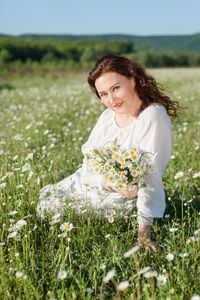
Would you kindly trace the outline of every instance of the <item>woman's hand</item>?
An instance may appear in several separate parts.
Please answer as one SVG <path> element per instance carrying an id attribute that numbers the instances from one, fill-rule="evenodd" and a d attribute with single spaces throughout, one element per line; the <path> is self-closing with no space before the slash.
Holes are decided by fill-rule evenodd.
<path id="1" fill-rule="evenodd" d="M 105 178 L 102 184 L 104 189 L 108 190 L 109 191 L 113 191 L 112 184 L 111 186 L 108 182 L 107 184 L 107 180 Z"/>
<path id="2" fill-rule="evenodd" d="M 134 185 L 132 190 L 128 190 L 127 188 L 123 190 L 116 190 L 116 192 L 124 196 L 129 199 L 136 197 L 138 192 L 138 186 L 136 185 Z"/>
<path id="3" fill-rule="evenodd" d="M 151 225 L 146 225 L 140 224 L 139 227 L 138 236 L 138 240 L 136 244 L 137 245 L 141 247 L 146 248 L 144 249 L 151 253 L 151 249 L 152 250 L 155 252 L 160 252 L 163 248 L 163 246 L 161 245 L 156 244 L 155 242 L 151 241 Z"/>
<path id="4" fill-rule="evenodd" d="M 138 241 L 134 244 L 140 246 L 142 248 L 143 248 L 150 253 L 151 253 L 151 251 L 152 249 L 155 253 L 160 252 L 162 252 L 160 251 L 164 248 L 163 245 L 159 244 L 156 243 L 148 239 L 144 240 L 142 240 L 138 239 Z"/>
<path id="5" fill-rule="evenodd" d="M 118 193 L 124 196 L 129 199 L 137 196 L 138 190 L 138 186 L 136 185 L 133 186 L 133 190 L 131 190 L 131 191 L 127 189 L 121 190 L 117 190 L 113 189 L 112 185 L 108 183 L 106 179 L 104 179 L 103 184 L 103 188 L 109 191 L 117 192 Z"/>

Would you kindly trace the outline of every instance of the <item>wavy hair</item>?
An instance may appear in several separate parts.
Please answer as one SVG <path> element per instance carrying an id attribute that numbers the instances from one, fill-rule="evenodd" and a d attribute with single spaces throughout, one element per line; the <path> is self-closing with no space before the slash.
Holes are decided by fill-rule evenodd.
<path id="1" fill-rule="evenodd" d="M 97 95 L 98 99 L 100 97 L 97 90 L 95 86 L 95 82 L 98 77 L 102 74 L 108 72 L 115 72 L 124 76 L 128 79 L 134 77 L 136 85 L 135 86 L 136 91 L 139 97 L 142 101 L 140 112 L 153 103 L 158 103 L 164 106 L 166 110 L 168 115 L 174 118 L 178 117 L 177 110 L 182 108 L 177 101 L 172 101 L 169 97 L 164 94 L 164 90 L 162 86 L 156 82 L 156 81 L 152 76 L 148 74 L 145 68 L 139 64 L 122 55 L 116 55 L 110 54 L 104 56 L 97 61 L 94 68 L 90 72 L 88 78 L 88 83 L 93 93 Z"/>

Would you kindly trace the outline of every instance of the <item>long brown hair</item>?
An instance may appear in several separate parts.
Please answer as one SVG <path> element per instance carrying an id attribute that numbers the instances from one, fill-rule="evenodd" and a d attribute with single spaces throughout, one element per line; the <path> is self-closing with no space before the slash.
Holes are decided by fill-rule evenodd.
<path id="1" fill-rule="evenodd" d="M 181 107 L 177 101 L 172 101 L 169 97 L 164 94 L 164 90 L 161 85 L 157 83 L 155 79 L 150 75 L 147 72 L 144 67 L 126 57 L 121 55 L 116 55 L 110 54 L 104 56 L 96 62 L 96 64 L 89 74 L 88 82 L 93 93 L 97 95 L 98 99 L 100 97 L 97 90 L 95 86 L 95 82 L 98 77 L 102 74 L 108 72 L 115 72 L 120 74 L 128 78 L 134 77 L 135 81 L 136 85 L 135 84 L 136 91 L 139 97 L 143 101 L 140 109 L 140 112 L 153 103 L 158 103 L 164 106 L 166 110 L 168 115 L 174 118 L 178 117 L 177 110 Z"/>

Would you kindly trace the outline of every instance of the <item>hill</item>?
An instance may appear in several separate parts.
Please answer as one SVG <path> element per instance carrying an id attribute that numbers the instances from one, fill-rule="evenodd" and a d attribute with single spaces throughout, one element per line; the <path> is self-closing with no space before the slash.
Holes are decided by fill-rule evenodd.
<path id="1" fill-rule="evenodd" d="M 151 47 L 158 50 L 173 50 L 177 51 L 184 50 L 200 51 L 200 33 L 189 35 L 162 35 L 158 36 L 154 35 L 150 36 L 146 36 L 119 34 L 111 34 L 89 35 L 76 35 L 54 34 L 25 34 L 16 36 L 18 37 L 26 39 L 30 38 L 44 40 L 54 39 L 59 40 L 70 40 L 91 39 L 114 40 L 130 40 L 136 45 L 148 47 Z M 6 36 L 5 34 L 0 34 L 0 36 Z M 6 35 L 9 37 L 11 37 L 10 35 Z"/>

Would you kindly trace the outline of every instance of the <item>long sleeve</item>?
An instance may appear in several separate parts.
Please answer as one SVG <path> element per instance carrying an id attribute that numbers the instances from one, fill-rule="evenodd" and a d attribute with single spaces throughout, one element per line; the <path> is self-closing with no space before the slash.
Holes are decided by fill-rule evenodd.
<path id="1" fill-rule="evenodd" d="M 143 116 L 141 120 L 141 125 L 139 129 L 138 137 L 139 137 L 138 141 L 140 148 L 144 151 L 148 151 L 155 154 L 154 158 L 151 164 L 155 171 L 152 173 L 147 175 L 145 179 L 147 184 L 151 188 L 142 188 L 138 193 L 137 207 L 138 209 L 138 215 L 149 217 L 162 217 L 166 206 L 165 201 L 165 195 L 162 180 L 166 166 L 170 159 L 171 153 L 171 124 L 170 119 L 167 114 L 164 108 L 160 105 L 155 105 L 147 109 Z"/>

